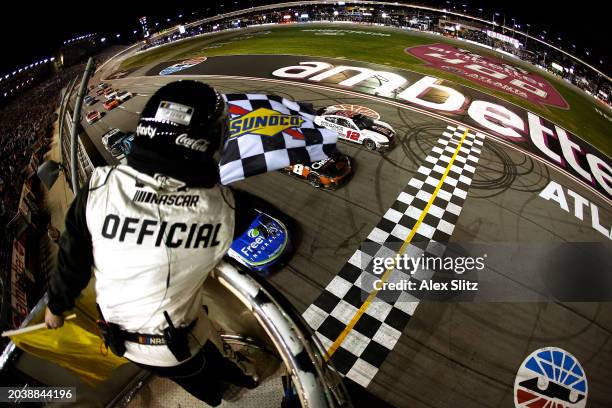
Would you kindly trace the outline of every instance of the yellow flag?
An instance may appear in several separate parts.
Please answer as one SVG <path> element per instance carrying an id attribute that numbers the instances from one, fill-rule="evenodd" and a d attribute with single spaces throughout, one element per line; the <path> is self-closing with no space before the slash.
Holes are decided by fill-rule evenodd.
<path id="1" fill-rule="evenodd" d="M 11 336 L 12 341 L 21 349 L 28 353 L 61 366 L 71 371 L 80 377 L 82 381 L 94 387 L 109 378 L 114 370 L 123 364 L 128 363 L 127 359 L 116 356 L 102 344 L 102 340 L 97 333 L 97 327 L 94 320 L 95 312 L 95 296 L 90 285 L 78 300 L 75 310 L 77 317 L 72 320 L 67 320 L 61 328 L 53 330 L 43 329 Z M 33 320 L 31 324 L 39 323 L 43 321 L 42 315 Z"/>

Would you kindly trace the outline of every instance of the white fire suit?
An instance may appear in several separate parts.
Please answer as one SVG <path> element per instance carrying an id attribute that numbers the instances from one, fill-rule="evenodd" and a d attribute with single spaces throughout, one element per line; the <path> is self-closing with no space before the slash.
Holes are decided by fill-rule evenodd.
<path id="1" fill-rule="evenodd" d="M 49 307 L 55 315 L 73 308 L 75 299 L 88 282 L 93 270 L 97 300 L 106 322 L 118 324 L 124 331 L 162 336 L 164 328 L 169 327 L 162 312 L 168 313 L 175 327 L 184 327 L 196 320 L 188 342 L 193 356 L 209 338 L 222 350 L 219 337 L 205 314 L 202 304 L 202 285 L 208 275 L 226 253 L 231 244 L 234 233 L 234 198 L 230 189 L 217 186 L 209 189 L 188 187 L 180 181 L 162 176 L 151 177 L 128 166 L 121 165 L 116 167 L 103 167 L 95 169 L 87 186 L 77 195 L 66 218 L 66 231 L 61 238 L 57 272 L 52 279 L 49 291 Z M 126 341 L 126 359 L 151 366 L 170 367 L 180 363 L 165 345 L 147 345 Z"/>

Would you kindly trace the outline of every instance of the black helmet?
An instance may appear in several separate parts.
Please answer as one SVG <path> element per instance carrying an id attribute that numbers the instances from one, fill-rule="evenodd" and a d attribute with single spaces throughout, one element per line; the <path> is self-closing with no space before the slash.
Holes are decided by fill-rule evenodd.
<path id="1" fill-rule="evenodd" d="M 197 181 L 205 175 L 206 182 L 196 184 L 210 185 L 218 179 L 218 155 L 226 139 L 229 127 L 229 120 L 225 101 L 219 92 L 204 83 L 188 80 L 169 83 L 157 90 L 151 97 L 144 107 L 135 132 L 133 152 L 127 156 L 128 164 L 147 173 L 164 174 L 189 182 Z M 192 167 L 196 171 L 190 175 Z"/>
<path id="2" fill-rule="evenodd" d="M 134 145 L 140 148 L 159 153 L 169 159 L 186 160 L 194 159 L 201 160 L 207 155 L 212 159 L 214 154 L 221 149 L 228 130 L 228 115 L 225 101 L 219 92 L 213 88 L 201 82 L 187 80 L 169 83 L 158 90 L 152 95 L 142 111 L 135 134 Z"/>

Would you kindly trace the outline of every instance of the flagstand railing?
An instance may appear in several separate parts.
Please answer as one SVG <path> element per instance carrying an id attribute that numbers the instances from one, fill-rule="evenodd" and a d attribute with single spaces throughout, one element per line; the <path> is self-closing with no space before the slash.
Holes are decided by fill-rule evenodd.
<path id="1" fill-rule="evenodd" d="M 211 275 L 204 285 L 206 304 L 210 310 L 209 315 L 213 321 L 219 322 L 225 332 L 225 336 L 240 336 L 252 338 L 281 357 L 283 363 L 291 379 L 302 407 L 324 408 L 350 407 L 351 403 L 340 377 L 323 357 L 325 352 L 307 325 L 281 294 L 276 291 L 270 283 L 248 273 L 239 271 L 232 265 L 222 262 Z M 113 406 L 127 395 L 131 398 L 146 377 L 145 371 L 139 374 L 123 377 L 125 381 L 119 392 L 115 392 L 106 406 Z M 16 367 L 20 354 L 12 341 L 0 357 L 0 371 Z M 47 303 L 46 294 L 31 311 L 20 327 L 27 327 L 42 314 Z"/>
<path id="2" fill-rule="evenodd" d="M 307 407 L 351 407 L 350 400 L 340 377 L 323 357 L 325 352 L 311 330 L 284 297 L 273 288 L 271 284 L 262 279 L 257 279 L 249 273 L 238 271 L 233 265 L 223 262 L 216 269 L 213 276 L 223 287 L 237 298 L 249 311 L 267 335 L 291 376 L 302 406 Z M 211 317 L 214 321 L 215 317 L 212 312 Z"/>

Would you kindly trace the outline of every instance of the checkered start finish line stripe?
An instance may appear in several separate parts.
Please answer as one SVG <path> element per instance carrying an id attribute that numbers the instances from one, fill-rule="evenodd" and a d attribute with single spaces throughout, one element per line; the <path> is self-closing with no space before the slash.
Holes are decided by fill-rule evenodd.
<path id="1" fill-rule="evenodd" d="M 414 258 L 423 255 L 442 256 L 453 232 L 475 172 L 485 137 L 480 133 L 474 133 L 461 126 L 456 127 L 448 126 L 422 165 L 362 244 L 314 302 L 302 315 L 315 332 L 339 373 L 367 388 L 388 355 L 392 351 L 419 303 L 419 299 L 405 292 L 395 291 L 382 293 L 373 291 L 373 282 L 385 278 L 387 283 L 410 279 L 417 280 L 430 279 L 433 271 L 419 271 L 412 276 L 396 269 L 390 270 L 388 276 L 373 274 L 373 257 L 385 258 L 392 257 L 401 252 Z"/>

